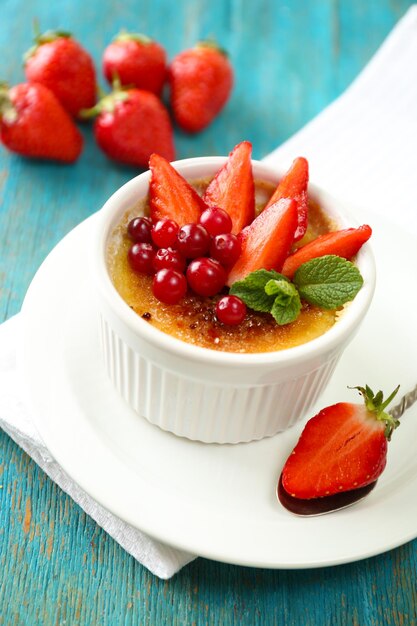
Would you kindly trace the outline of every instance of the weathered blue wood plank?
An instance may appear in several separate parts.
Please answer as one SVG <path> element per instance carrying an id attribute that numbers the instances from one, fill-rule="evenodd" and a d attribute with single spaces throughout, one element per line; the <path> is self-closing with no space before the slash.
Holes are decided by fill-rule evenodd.
<path id="1" fill-rule="evenodd" d="M 405 625 L 417 623 L 417 541 L 381 556 L 351 565 L 308 571 L 271 571 L 234 567 L 199 559 L 168 583 L 157 580 L 131 558 L 49 480 L 6 435 L 0 433 L 0 624 L 45 625 L 135 624 L 294 625 Z M 253 141 L 255 157 L 261 158 L 309 120 L 344 89 L 363 66 L 410 3 L 405 0 L 336 1 L 318 0 L 276 2 L 272 0 L 184 1 L 155 0 L 151 2 L 126 0 L 122 3 L 70 0 L 52 3 L 46 0 L 2 0 L 0 7 L 0 75 L 13 83 L 22 80 L 21 54 L 30 44 L 32 18 L 36 16 L 44 28 L 63 27 L 73 31 L 99 64 L 102 48 L 121 27 L 146 32 L 166 45 L 170 57 L 202 37 L 213 35 L 229 51 L 236 70 L 236 85 L 232 99 L 223 114 L 202 134 L 191 137 L 176 131 L 177 157 L 226 153 L 243 138 Z M 84 126 L 85 150 L 79 162 L 71 167 L 25 161 L 0 149 L 0 320 L 18 311 L 28 284 L 44 256 L 63 235 L 98 208 L 113 191 L 134 174 L 133 170 L 109 162 L 95 147 L 90 126 Z"/>

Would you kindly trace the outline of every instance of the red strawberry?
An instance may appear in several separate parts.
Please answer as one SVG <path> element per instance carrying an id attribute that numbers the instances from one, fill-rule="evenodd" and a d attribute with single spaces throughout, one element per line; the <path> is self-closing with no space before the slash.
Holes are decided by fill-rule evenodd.
<path id="1" fill-rule="evenodd" d="M 286 259 L 281 272 L 287 277 L 292 278 L 299 266 L 311 259 L 327 255 L 336 255 L 350 260 L 359 250 L 362 246 L 370 237 L 372 233 L 371 227 L 367 225 L 363 225 L 358 228 L 353 228 L 337 231 L 327 233 L 318 237 L 314 240 L 300 248 Z"/>
<path id="2" fill-rule="evenodd" d="M 201 198 L 193 188 L 172 166 L 166 159 L 157 154 L 153 154 L 149 161 L 149 166 L 152 173 L 150 185 L 150 212 L 153 220 L 158 220 L 164 218 L 172 219 L 180 226 L 193 223 L 197 223 L 201 214 L 207 207 Z"/>
<path id="3" fill-rule="evenodd" d="M 197 132 L 207 127 L 223 108 L 228 100 L 233 86 L 233 69 L 225 53 L 214 44 L 209 42 L 201 42 L 193 48 L 182 52 L 173 59 L 169 71 L 169 79 L 171 90 L 171 104 L 176 121 L 183 130 L 190 132 Z"/>
<path id="4" fill-rule="evenodd" d="M 390 439 L 393 431 L 400 423 L 384 411 L 397 392 L 399 387 L 384 402 L 382 391 L 374 395 L 370 388 L 356 387 L 364 397 L 365 404 L 339 403 L 326 408 L 308 421 L 296 446 L 286 462 L 282 474 L 282 485 L 287 493 L 297 498 L 305 499 L 318 498 L 363 487 L 375 481 L 382 473 L 386 465 L 387 443 Z"/>
<path id="5" fill-rule="evenodd" d="M 159 96 L 165 81 L 167 71 L 165 50 L 157 42 L 142 34 L 122 32 L 108 45 L 103 54 L 103 72 L 110 85 L 116 76 L 123 85 L 134 86 L 154 93 Z"/>
<path id="6" fill-rule="evenodd" d="M 73 116 L 78 116 L 80 109 L 92 107 L 96 101 L 96 81 L 94 65 L 90 56 L 82 46 L 68 33 L 56 31 L 49 31 L 35 37 L 35 45 L 25 54 L 25 73 L 28 81 L 40 83 L 52 91 L 67 111 Z"/>
<path id="7" fill-rule="evenodd" d="M 75 161 L 81 153 L 83 142 L 81 135 L 71 118 L 51 91 L 39 84 L 23 83 L 9 89 L 4 85 L 0 87 L 0 123 L 1 139 L 4 145 L 10 150 L 25 156 L 69 162 Z"/>
<path id="8" fill-rule="evenodd" d="M 282 199 L 262 211 L 249 226 L 244 229 L 239 236 L 242 250 L 240 257 L 230 271 L 227 281 L 229 287 L 236 281 L 244 279 L 250 273 L 259 269 L 273 269 L 279 272 L 292 244 L 298 221 L 297 202 L 292 199 Z"/>
<path id="9" fill-rule="evenodd" d="M 230 154 L 227 162 L 218 172 L 207 188 L 203 198 L 207 206 L 218 206 L 225 210 L 231 218 L 233 224 L 232 233 L 237 234 L 254 219 L 255 211 L 255 195 L 251 159 L 252 146 L 249 142 L 245 141 L 237 145 Z"/>
<path id="10" fill-rule="evenodd" d="M 81 116 L 86 119 L 98 114 L 94 127 L 95 138 L 100 148 L 112 159 L 138 167 L 147 167 L 150 155 L 155 152 L 170 160 L 175 159 L 175 150 L 173 140 L 173 132 L 168 112 L 159 99 L 151 92 L 135 89 L 120 89 L 117 84 L 112 93 L 106 96 L 93 108 L 82 112 Z"/>
<path id="11" fill-rule="evenodd" d="M 308 161 L 302 157 L 298 157 L 293 162 L 290 168 L 286 174 L 280 181 L 275 191 L 266 206 L 273 204 L 278 200 L 282 198 L 292 198 L 297 201 L 298 211 L 298 226 L 293 241 L 297 241 L 303 237 L 307 229 L 308 215 L 308 203 L 307 190 L 309 175 Z"/>

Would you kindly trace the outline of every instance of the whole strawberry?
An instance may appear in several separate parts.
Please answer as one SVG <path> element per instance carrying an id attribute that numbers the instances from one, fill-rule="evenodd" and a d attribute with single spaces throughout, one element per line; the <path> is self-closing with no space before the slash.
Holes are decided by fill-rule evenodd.
<path id="1" fill-rule="evenodd" d="M 48 31 L 35 37 L 35 45 L 25 54 L 25 73 L 28 81 L 42 84 L 53 92 L 64 107 L 72 116 L 77 117 L 81 109 L 92 107 L 96 101 L 97 86 L 93 61 L 88 53 L 69 33 L 58 31 Z"/>
<path id="2" fill-rule="evenodd" d="M 398 386 L 385 401 L 381 390 L 376 394 L 367 386 L 357 388 L 363 396 L 365 404 L 339 403 L 325 408 L 308 421 L 296 446 L 286 462 L 282 474 L 282 486 L 289 495 L 301 499 L 320 498 L 365 487 L 378 479 L 385 468 L 387 456 L 387 443 L 390 439 L 393 431 L 400 423 L 384 410 L 398 392 Z"/>
<path id="3" fill-rule="evenodd" d="M 214 44 L 210 42 L 201 42 L 193 48 L 182 52 L 173 59 L 169 71 L 169 80 L 171 91 L 171 104 L 176 122 L 184 130 L 188 132 L 198 132 L 208 126 L 224 107 L 229 98 L 233 84 L 233 69 L 225 53 Z"/>
<path id="4" fill-rule="evenodd" d="M 147 91 L 136 89 L 122 89 L 119 85 L 115 85 L 112 93 L 102 98 L 96 106 L 89 110 L 84 110 L 81 115 L 84 120 L 97 115 L 94 126 L 94 132 L 97 143 L 106 155 L 112 159 L 137 167 L 147 167 L 150 155 L 155 152 L 170 161 L 175 159 L 175 153 L 172 128 L 168 112 L 156 95 Z"/>
<path id="5" fill-rule="evenodd" d="M 110 85 L 117 76 L 122 85 L 133 86 L 160 95 L 166 78 L 166 53 L 162 46 L 145 35 L 141 34 L 122 32 L 106 48 L 103 55 L 103 72 Z"/>
<path id="6" fill-rule="evenodd" d="M 71 118 L 52 92 L 41 84 L 22 83 L 9 89 L 4 85 L 0 85 L 0 123 L 1 141 L 10 150 L 24 156 L 45 159 L 51 159 L 66 162 L 72 162 L 76 160 L 81 152 L 83 143 L 82 136 Z"/>

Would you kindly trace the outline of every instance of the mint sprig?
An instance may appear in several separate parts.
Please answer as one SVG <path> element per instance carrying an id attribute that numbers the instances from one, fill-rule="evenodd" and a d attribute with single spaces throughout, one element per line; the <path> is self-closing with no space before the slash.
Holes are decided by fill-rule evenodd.
<path id="1" fill-rule="evenodd" d="M 230 294 L 239 297 L 250 308 L 256 311 L 270 313 L 279 325 L 284 325 L 295 321 L 301 312 L 301 299 L 327 310 L 337 309 L 347 302 L 353 300 L 363 284 L 363 279 L 357 267 L 349 261 L 335 255 L 327 255 L 309 261 L 300 266 L 296 273 L 292 282 L 286 277 L 273 270 L 256 270 L 243 279 L 234 283 L 230 289 Z"/>
<path id="2" fill-rule="evenodd" d="M 287 324 L 295 320 L 298 316 L 301 309 L 301 302 L 300 297 L 296 288 L 286 277 L 273 270 L 266 270 L 262 269 L 253 272 L 244 279 L 240 281 L 236 281 L 231 287 L 230 294 L 237 296 L 244 301 L 246 305 L 256 311 L 271 313 L 279 325 Z"/>

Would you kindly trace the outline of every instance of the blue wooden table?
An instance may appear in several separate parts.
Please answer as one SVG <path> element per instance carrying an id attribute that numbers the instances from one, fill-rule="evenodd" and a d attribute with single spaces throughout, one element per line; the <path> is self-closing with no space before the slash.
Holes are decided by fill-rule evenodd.
<path id="1" fill-rule="evenodd" d="M 200 559 L 187 566 L 173 579 L 163 583 L 131 558 L 69 499 L 4 433 L 0 433 L 0 625 L 5 625 L 186 624 L 391 625 L 417 624 L 417 540 L 373 559 L 338 567 L 304 571 L 273 571 L 236 567 Z M 32 18 L 37 16 L 43 29 L 59 27 L 72 31 L 92 53 L 98 68 L 103 48 L 121 27 L 145 32 L 165 45 L 170 56 L 208 35 L 214 35 L 229 52 L 236 71 L 236 86 L 228 108 L 204 133 L 191 137 L 176 131 L 177 158 L 208 154 L 226 154 L 240 139 L 252 140 L 256 159 L 266 155 L 340 94 L 365 64 L 410 4 L 407 0 L 308 0 L 304 2 L 267 0 L 193 0 L 125 0 L 118 2 L 63 0 L 54 3 L 47 0 L 2 0 L 0 4 L 0 77 L 13 84 L 22 80 L 21 54 L 30 46 Z M 0 148 L 0 322 L 18 312 L 28 284 L 44 257 L 67 232 L 99 208 L 107 197 L 136 172 L 107 161 L 94 144 L 91 128 L 84 125 L 85 149 L 77 165 L 67 166 L 26 161 Z"/>

